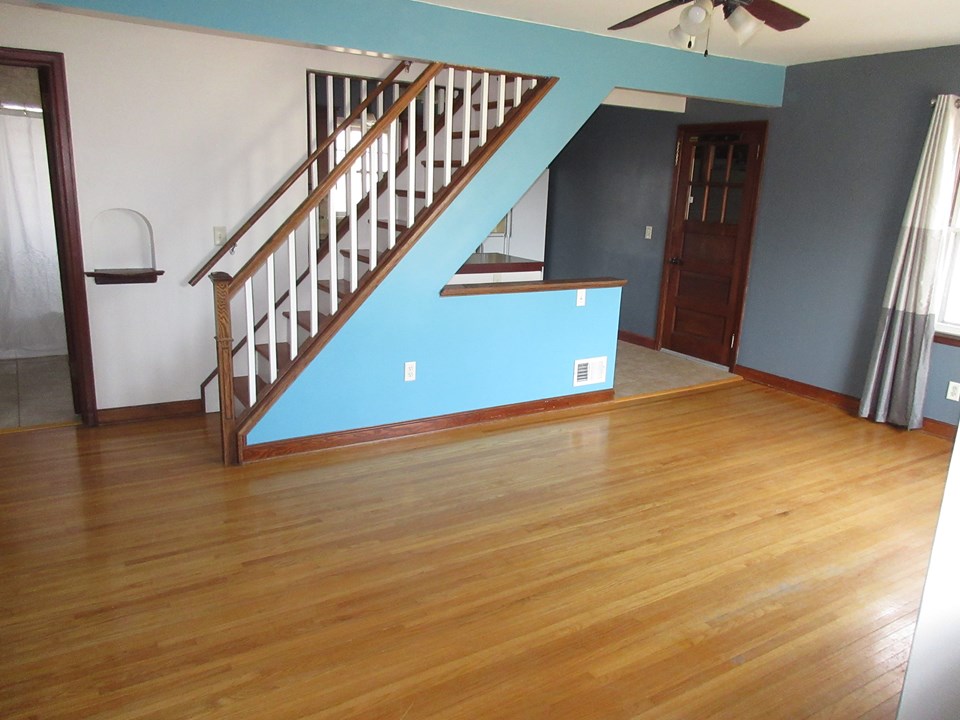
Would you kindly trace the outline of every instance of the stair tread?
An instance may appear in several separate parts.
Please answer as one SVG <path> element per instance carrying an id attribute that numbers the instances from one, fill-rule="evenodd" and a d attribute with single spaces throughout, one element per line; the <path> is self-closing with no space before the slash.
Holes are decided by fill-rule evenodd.
<path id="1" fill-rule="evenodd" d="M 234 395 L 244 406 L 249 408 L 252 404 L 250 400 L 248 380 L 248 376 L 236 376 L 233 383 Z M 259 396 L 268 383 L 257 375 L 255 376 L 256 382 L 257 395 Z"/>
<path id="2" fill-rule="evenodd" d="M 297 324 L 302 328 L 308 331 L 310 330 L 310 310 L 303 310 L 297 312 Z M 326 323 L 330 320 L 330 316 L 322 312 L 318 312 L 318 328 L 322 329 Z M 284 311 L 284 316 L 288 318 L 290 314 L 289 311 Z M 287 352 L 287 357 L 289 357 L 289 349 Z"/>
<path id="3" fill-rule="evenodd" d="M 396 195 L 399 197 L 409 197 L 409 191 L 405 189 L 396 190 Z M 414 193 L 414 197 L 420 199 L 425 199 L 426 195 L 425 191 L 417 190 Z"/>
<path id="4" fill-rule="evenodd" d="M 338 296 L 342 298 L 343 297 L 351 292 L 349 280 L 344 279 L 340 279 L 337 283 Z M 320 280 L 318 283 L 318 287 L 322 290 L 329 293 L 330 289 L 330 284 L 329 280 Z"/>
<path id="5" fill-rule="evenodd" d="M 395 226 L 396 230 L 400 231 L 408 229 L 408 225 L 399 221 L 395 221 Z M 382 220 L 377 221 L 377 227 L 385 229 L 389 229 L 389 225 L 388 221 Z"/>
<path id="6" fill-rule="evenodd" d="M 504 103 L 504 108 L 507 109 L 514 107 L 515 103 L 513 99 L 506 99 Z M 487 103 L 487 109 L 496 109 L 499 105 L 499 101 L 491 101 Z M 472 105 L 474 110 L 482 110 L 482 103 L 476 103 Z"/>
<path id="7" fill-rule="evenodd" d="M 464 131 L 454 131 L 451 136 L 455 139 L 463 139 L 464 135 Z M 471 130 L 469 134 L 469 138 L 480 138 L 481 134 L 480 130 Z"/>
<path id="8" fill-rule="evenodd" d="M 463 166 L 463 161 L 459 159 L 451 159 L 451 168 L 458 168 Z M 445 165 L 445 160 L 434 160 L 434 168 L 443 168 Z M 422 166 L 426 167 L 426 161 L 422 159 L 421 164 Z"/>
<path id="9" fill-rule="evenodd" d="M 278 372 L 283 370 L 291 364 L 290 353 L 290 343 L 285 341 L 276 343 L 276 351 Z M 257 343 L 255 347 L 256 352 L 264 358 L 269 359 L 269 343 Z"/>

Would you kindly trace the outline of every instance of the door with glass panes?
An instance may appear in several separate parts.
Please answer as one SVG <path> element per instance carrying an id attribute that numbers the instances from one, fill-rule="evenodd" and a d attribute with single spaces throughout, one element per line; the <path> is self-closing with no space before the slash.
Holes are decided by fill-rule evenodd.
<path id="1" fill-rule="evenodd" d="M 665 250 L 658 332 L 658 346 L 729 367 L 735 362 L 763 157 L 766 122 L 750 122 L 712 125 L 680 126 L 678 133 L 674 187 L 668 234 Z"/>

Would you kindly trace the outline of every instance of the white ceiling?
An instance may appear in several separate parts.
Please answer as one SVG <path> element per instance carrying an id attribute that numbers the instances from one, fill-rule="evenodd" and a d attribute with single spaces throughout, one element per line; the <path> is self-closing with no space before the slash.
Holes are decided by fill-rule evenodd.
<path id="1" fill-rule="evenodd" d="M 709 44 L 710 54 L 781 65 L 787 65 L 895 51 L 960 44 L 960 0 L 782 0 L 784 4 L 812 19 L 799 29 L 780 33 L 764 27 L 745 47 L 738 47 L 733 31 L 723 22 L 721 13 L 715 14 Z M 624 31 L 610 32 L 605 28 L 662 2 L 654 0 L 418 0 L 432 4 L 647 43 L 670 46 L 666 35 L 677 23 L 681 10 L 673 9 L 649 21 Z"/>

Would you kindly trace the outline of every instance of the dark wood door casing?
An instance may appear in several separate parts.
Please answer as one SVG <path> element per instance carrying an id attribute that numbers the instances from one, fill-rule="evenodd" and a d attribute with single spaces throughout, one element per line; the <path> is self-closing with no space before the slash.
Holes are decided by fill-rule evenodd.
<path id="1" fill-rule="evenodd" d="M 734 364 L 739 348 L 746 284 L 764 154 L 767 122 L 750 122 L 679 126 L 667 241 L 665 245 L 656 345 L 730 367 Z"/>
<path id="2" fill-rule="evenodd" d="M 67 94 L 64 55 L 59 53 L 0 47 L 0 64 L 36 68 L 39 78 L 53 206 L 69 361 L 75 410 L 86 425 L 97 425 L 97 414 L 88 310 L 86 295 L 77 195 Z"/>

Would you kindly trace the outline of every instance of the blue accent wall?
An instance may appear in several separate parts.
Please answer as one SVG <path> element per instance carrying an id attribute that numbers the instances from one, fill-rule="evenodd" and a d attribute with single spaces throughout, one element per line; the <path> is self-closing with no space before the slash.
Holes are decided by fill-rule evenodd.
<path id="1" fill-rule="evenodd" d="M 615 86 L 771 105 L 781 103 L 784 68 L 720 58 L 447 9 L 405 0 L 365 0 L 349 3 L 315 0 L 264 2 L 260 0 L 61 0 L 58 5 L 276 39 L 558 77 L 557 85 L 329 345 L 251 432 L 250 443 L 288 438 L 571 394 L 574 359 L 607 355 L 611 363 L 607 384 L 582 388 L 589 391 L 612 386 L 620 289 L 590 291 L 586 308 L 574 308 L 571 292 L 441 299 L 438 292 L 504 213 L 515 203 Z M 403 383 L 403 363 L 412 359 L 419 365 L 415 383 Z"/>
<path id="2" fill-rule="evenodd" d="M 685 113 L 665 122 L 663 113 L 632 111 L 598 113 L 559 156 L 551 171 L 552 184 L 569 188 L 604 177 L 607 188 L 632 177 L 672 177 L 672 154 L 664 161 L 661 153 L 615 157 L 608 167 L 593 167 L 584 176 L 577 175 L 584 148 L 611 137 L 628 147 L 667 147 L 672 151 L 678 124 L 767 119 L 769 130 L 738 364 L 848 395 L 861 395 L 885 286 L 906 202 L 930 119 L 930 99 L 941 93 L 960 93 L 960 45 L 792 66 L 787 71 L 783 108 L 762 108 L 693 100 Z M 548 273 L 557 278 L 576 274 L 576 258 L 600 255 L 592 263 L 622 262 L 622 248 L 630 248 L 627 279 L 650 284 L 650 293 L 624 293 L 623 327 L 643 334 L 655 333 L 659 283 L 663 241 L 654 244 L 660 251 L 640 254 L 639 228 L 623 223 L 602 234 L 576 235 L 565 232 L 569 223 L 589 208 L 567 193 L 567 204 L 549 208 Z M 946 379 L 960 380 L 960 355 L 956 348 L 936 346 L 925 408 L 927 417 L 956 424 L 959 405 L 944 399 Z M 653 193 L 659 198 L 636 198 L 635 223 L 657 217 L 670 194 L 669 181 Z M 626 204 L 620 194 L 597 191 L 589 212 L 602 215 L 615 214 Z M 652 165 L 639 170 L 625 165 Z M 651 253 L 656 267 L 646 266 Z"/>

